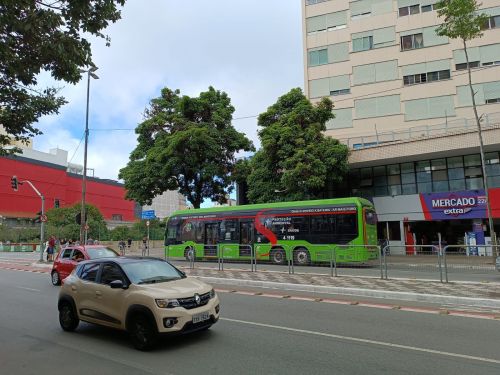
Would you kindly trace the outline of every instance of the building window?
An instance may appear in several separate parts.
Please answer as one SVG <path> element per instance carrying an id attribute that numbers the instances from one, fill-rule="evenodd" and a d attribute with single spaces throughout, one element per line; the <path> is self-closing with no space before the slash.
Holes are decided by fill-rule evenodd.
<path id="1" fill-rule="evenodd" d="M 467 63 L 459 63 L 461 64 L 456 64 L 456 70 L 463 70 L 467 69 Z M 474 62 L 469 62 L 469 66 L 471 69 L 474 68 L 478 68 L 480 63 L 479 61 L 472 61 Z"/>
<path id="2" fill-rule="evenodd" d="M 367 36 L 365 37 L 364 37 L 353 39 L 353 52 L 355 52 L 373 49 L 373 36 Z"/>
<path id="3" fill-rule="evenodd" d="M 423 34 L 421 33 L 417 33 L 419 34 L 414 34 L 401 37 L 401 49 L 402 51 L 421 48 L 424 47 Z"/>
<path id="4" fill-rule="evenodd" d="M 500 98 L 497 98 L 493 99 L 487 99 L 486 102 L 487 104 L 500 103 Z"/>
<path id="5" fill-rule="evenodd" d="M 399 8 L 399 16 L 401 17 L 416 14 L 420 13 L 420 5 L 418 4 L 415 5 L 407 6 Z"/>
<path id="6" fill-rule="evenodd" d="M 435 81 L 450 79 L 450 70 L 441 70 L 443 71 L 438 71 L 426 73 L 417 74 L 413 75 L 408 75 L 403 77 L 403 81 L 405 86 L 409 85 L 420 84 Z"/>
<path id="7" fill-rule="evenodd" d="M 500 27 L 500 15 L 496 15 L 488 18 L 485 23 L 482 27 L 483 30 L 490 29 L 492 29 Z"/>
<path id="8" fill-rule="evenodd" d="M 311 51 L 309 53 L 309 66 L 316 66 L 321 65 L 328 64 L 328 51 L 326 48 L 321 50 Z"/>
<path id="9" fill-rule="evenodd" d="M 437 4 L 432 4 L 428 5 L 422 5 L 421 7 L 421 11 L 422 13 L 426 12 L 430 12 L 430 11 L 438 9 Z"/>
<path id="10" fill-rule="evenodd" d="M 339 90 L 336 90 L 330 91 L 330 95 L 335 96 L 341 95 L 350 94 L 350 89 L 343 89 Z"/>
<path id="11" fill-rule="evenodd" d="M 112 214 L 112 220 L 115 221 L 123 221 L 123 218 L 121 214 Z"/>

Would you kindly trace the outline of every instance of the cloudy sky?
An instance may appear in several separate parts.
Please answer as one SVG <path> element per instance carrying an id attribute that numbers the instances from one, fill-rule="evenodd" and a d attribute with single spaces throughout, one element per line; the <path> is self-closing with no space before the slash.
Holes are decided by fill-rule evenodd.
<path id="1" fill-rule="evenodd" d="M 117 179 L 119 169 L 126 165 L 129 154 L 136 144 L 136 136 L 133 130 L 142 118 L 142 114 L 150 99 L 157 97 L 164 86 L 181 90 L 181 94 L 196 96 L 211 85 L 228 93 L 236 110 L 234 118 L 258 115 L 275 102 L 278 97 L 294 87 L 303 87 L 303 66 L 301 26 L 301 0 L 127 0 L 120 21 L 108 28 L 107 33 L 112 38 L 110 47 L 105 47 L 104 41 L 96 40 L 93 44 L 94 61 L 99 68 L 97 72 L 100 79 L 91 81 L 90 110 L 89 168 L 94 168 L 96 177 Z M 59 115 L 42 118 L 38 126 L 45 134 L 34 139 L 34 149 L 44 151 L 57 147 L 68 150 L 70 159 L 74 154 L 72 162 L 83 164 L 83 135 L 85 124 L 86 78 L 76 85 L 57 83 L 68 102 Z M 234 120 L 233 125 L 248 136 L 258 146 L 256 118 Z M 110 129 L 133 129 L 121 131 Z"/>

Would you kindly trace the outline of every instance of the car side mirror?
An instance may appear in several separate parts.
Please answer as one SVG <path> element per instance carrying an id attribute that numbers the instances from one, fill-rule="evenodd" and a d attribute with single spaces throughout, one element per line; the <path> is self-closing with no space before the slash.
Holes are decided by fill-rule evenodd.
<path id="1" fill-rule="evenodd" d="M 113 289 L 126 289 L 129 287 L 125 284 L 124 284 L 122 280 L 114 280 L 109 284 L 112 290 Z"/>
<path id="2" fill-rule="evenodd" d="M 179 271 L 182 276 L 183 277 L 187 277 L 185 272 L 181 270 L 179 270 Z"/>

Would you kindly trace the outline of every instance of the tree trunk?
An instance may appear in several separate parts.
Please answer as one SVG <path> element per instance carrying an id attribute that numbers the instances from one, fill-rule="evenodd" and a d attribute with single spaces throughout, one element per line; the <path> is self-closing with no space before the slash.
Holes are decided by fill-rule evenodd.
<path id="1" fill-rule="evenodd" d="M 493 219 L 489 195 L 487 178 L 484 154 L 484 149 L 483 142 L 481 125 L 479 116 L 477 110 L 475 99 L 475 93 L 472 84 L 471 69 L 469 65 L 469 61 L 467 48 L 465 39 L 463 39 L 463 43 L 466 60 L 468 75 L 469 86 L 471 94 L 473 109 L 478 130 L 479 143 L 482 168 L 483 176 L 483 181 L 484 187 L 487 203 L 487 210 L 491 242 L 493 246 L 492 251 L 493 263 L 495 263 L 497 253 L 498 249 L 496 247 L 496 235 L 494 229 Z"/>

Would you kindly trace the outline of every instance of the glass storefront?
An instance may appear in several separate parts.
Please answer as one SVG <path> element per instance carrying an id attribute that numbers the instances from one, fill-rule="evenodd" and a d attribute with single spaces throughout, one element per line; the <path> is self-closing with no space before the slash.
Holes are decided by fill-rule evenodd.
<path id="1" fill-rule="evenodd" d="M 349 174 L 349 183 L 351 195 L 367 197 L 404 195 L 424 193 L 483 189 L 483 181 L 480 154 L 472 154 L 463 156 L 443 158 L 364 168 L 351 170 Z M 486 170 L 489 188 L 500 187 L 500 158 L 498 152 L 485 153 Z"/>

